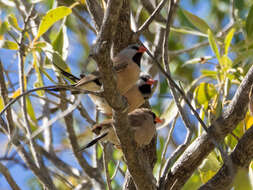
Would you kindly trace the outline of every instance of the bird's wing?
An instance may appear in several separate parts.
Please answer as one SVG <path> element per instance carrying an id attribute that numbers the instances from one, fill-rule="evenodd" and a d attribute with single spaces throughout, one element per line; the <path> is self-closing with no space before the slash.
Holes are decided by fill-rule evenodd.
<path id="1" fill-rule="evenodd" d="M 129 63 L 126 61 L 123 62 L 114 66 L 114 69 L 117 71 L 115 72 L 120 72 L 125 69 L 126 69 Z"/>
<path id="2" fill-rule="evenodd" d="M 100 78 L 99 72 L 97 71 L 94 72 L 86 76 L 80 80 L 76 83 L 76 87 L 79 87 L 91 82 L 95 82 L 97 84 L 96 80 L 99 80 Z"/>

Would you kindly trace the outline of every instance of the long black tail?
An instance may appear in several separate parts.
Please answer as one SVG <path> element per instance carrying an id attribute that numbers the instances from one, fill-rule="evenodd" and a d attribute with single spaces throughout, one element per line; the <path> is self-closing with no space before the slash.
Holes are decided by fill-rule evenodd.
<path id="1" fill-rule="evenodd" d="M 68 88 L 67 85 L 64 89 L 64 87 L 58 87 L 46 89 L 46 91 L 58 91 L 56 92 L 61 91 L 71 90 L 71 87 L 74 87 L 76 85 L 68 85 Z"/>
<path id="2" fill-rule="evenodd" d="M 53 65 L 56 66 L 60 71 L 62 75 L 63 75 L 74 82 L 77 82 L 81 79 L 77 77 L 72 74 L 65 71 L 61 68 L 55 64 Z"/>
<path id="3" fill-rule="evenodd" d="M 101 139 L 105 137 L 108 133 L 109 132 L 104 132 L 106 133 L 102 133 L 102 134 L 98 136 L 87 144 L 85 146 L 81 147 L 79 151 L 77 152 L 81 152 L 95 144 Z"/>

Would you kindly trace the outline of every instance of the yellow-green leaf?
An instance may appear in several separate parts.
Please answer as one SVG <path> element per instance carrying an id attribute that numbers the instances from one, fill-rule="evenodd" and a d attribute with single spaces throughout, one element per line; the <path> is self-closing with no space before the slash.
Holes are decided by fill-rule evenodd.
<path id="1" fill-rule="evenodd" d="M 204 159 L 202 163 L 199 167 L 199 170 L 202 182 L 205 183 L 212 177 L 213 177 L 215 173 L 216 174 L 219 169 L 221 165 L 221 164 L 218 160 L 214 152 L 211 152 L 206 159 Z"/>
<path id="2" fill-rule="evenodd" d="M 252 190 L 251 182 L 249 176 L 249 170 L 247 168 L 243 168 L 239 167 L 234 180 L 233 185 L 235 190 Z"/>
<path id="3" fill-rule="evenodd" d="M 4 107 L 4 104 L 3 99 L 4 98 L 0 97 L 0 111 L 2 111 Z"/>
<path id="4" fill-rule="evenodd" d="M 8 16 L 8 20 L 11 26 L 12 26 L 19 31 L 21 31 L 23 30 L 19 27 L 17 19 L 14 15 L 15 14 L 11 14 Z"/>
<path id="5" fill-rule="evenodd" d="M 12 41 L 10 41 L 6 40 L 2 42 L 4 43 L 0 46 L 3 48 L 13 50 L 18 50 L 19 49 L 18 44 Z"/>
<path id="6" fill-rule="evenodd" d="M 200 83 L 198 87 L 194 90 L 194 97 L 197 102 L 201 105 L 202 105 L 206 108 L 207 108 L 209 101 L 214 97 L 217 92 L 213 84 L 205 83 Z"/>
<path id="7" fill-rule="evenodd" d="M 208 25 L 204 20 L 193 14 L 184 9 L 182 9 L 183 12 L 187 19 L 198 29 L 202 32 L 206 34 L 207 32 L 210 28 Z"/>
<path id="8" fill-rule="evenodd" d="M 211 47 L 212 50 L 216 56 L 219 61 L 220 57 L 220 56 L 217 44 L 216 43 L 215 38 L 211 30 L 208 29 L 208 37 L 209 43 Z"/>
<path id="9" fill-rule="evenodd" d="M 221 66 L 223 71 L 225 72 L 232 67 L 232 61 L 227 55 L 223 55 L 219 60 L 219 62 Z"/>
<path id="10" fill-rule="evenodd" d="M 9 24 L 7 21 L 1 22 L 0 20 L 0 35 L 2 35 L 6 33 L 6 31 L 8 31 L 10 29 Z"/>
<path id="11" fill-rule="evenodd" d="M 225 55 L 227 55 L 228 54 L 228 50 L 230 46 L 232 40 L 235 30 L 233 27 L 226 36 L 225 39 L 224 44 L 225 42 Z"/>
<path id="12" fill-rule="evenodd" d="M 44 17 L 43 17 L 39 27 L 38 33 L 35 39 L 35 41 L 51 27 L 54 23 L 68 15 L 72 13 L 72 9 L 68 7 L 62 6 L 61 6 L 54 9 L 48 11 Z"/>

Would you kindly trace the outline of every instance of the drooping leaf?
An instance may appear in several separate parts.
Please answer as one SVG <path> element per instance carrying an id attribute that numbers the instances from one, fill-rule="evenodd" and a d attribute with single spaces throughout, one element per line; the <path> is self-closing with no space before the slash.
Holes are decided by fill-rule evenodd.
<path id="1" fill-rule="evenodd" d="M 38 60 L 37 62 L 37 57 L 35 52 L 33 52 L 33 66 L 35 69 L 37 79 L 34 84 L 35 89 L 36 88 L 44 86 L 41 73 L 39 67 Z M 43 96 L 45 92 L 43 91 L 36 91 L 39 96 Z"/>
<path id="2" fill-rule="evenodd" d="M 53 55 L 53 64 L 62 69 L 65 71 L 70 73 L 71 72 L 70 69 L 64 60 L 61 55 L 60 55 L 56 52 L 54 52 Z"/>
<path id="3" fill-rule="evenodd" d="M 62 56 L 63 60 L 66 60 L 67 59 L 68 51 L 67 52 L 69 44 L 69 43 L 67 35 L 67 30 L 65 25 L 62 25 L 61 30 L 60 30 L 52 44 L 53 45 L 53 49 L 56 51 Z"/>
<path id="4" fill-rule="evenodd" d="M 215 41 L 215 38 L 211 30 L 208 29 L 208 37 L 209 43 L 211 47 L 212 50 L 216 56 L 219 61 L 220 57 L 220 56 L 218 47 Z"/>
<path id="5" fill-rule="evenodd" d="M 206 22 L 204 20 L 197 16 L 191 13 L 184 9 L 182 10 L 187 19 L 198 29 L 205 34 L 206 34 L 209 29 L 210 31 L 210 28 Z"/>
<path id="6" fill-rule="evenodd" d="M 9 24 L 19 31 L 21 31 L 23 30 L 19 27 L 17 19 L 14 14 L 10 14 L 8 17 Z"/>
<path id="7" fill-rule="evenodd" d="M 194 98 L 198 103 L 199 104 L 204 106 L 204 108 L 207 108 L 209 101 L 214 97 L 217 92 L 213 84 L 207 83 L 200 83 L 200 84 L 194 91 Z"/>
<path id="8" fill-rule="evenodd" d="M 55 9 L 49 10 L 46 14 L 42 19 L 41 24 L 40 22 L 38 33 L 35 39 L 35 41 L 43 34 L 55 23 L 66 16 L 67 16 L 72 13 L 72 9 L 68 7 L 62 6 L 56 8 Z"/>
<path id="9" fill-rule="evenodd" d="M 1 48 L 3 48 L 13 50 L 18 50 L 19 49 L 18 44 L 12 41 L 5 40 L 4 42 L 3 40 L 3 45 L 2 43 Z"/>
<path id="10" fill-rule="evenodd" d="M 228 50 L 230 46 L 232 40 L 235 30 L 233 27 L 226 36 L 225 39 L 224 43 L 225 45 L 225 55 L 229 54 L 228 53 Z"/>
<path id="11" fill-rule="evenodd" d="M 7 21 L 1 22 L 0 20 L 0 36 L 4 34 L 11 29 L 10 28 L 8 21 L 7 23 Z"/>
<path id="12" fill-rule="evenodd" d="M 253 39 L 253 5 L 252 5 L 249 11 L 246 21 L 246 26 L 245 24 L 247 36 L 248 39 Z"/>
<path id="13" fill-rule="evenodd" d="M 35 123 L 35 128 L 38 128 L 36 127 L 37 123 L 37 120 L 34 109 L 29 97 L 27 95 L 26 97 L 26 102 L 27 108 L 27 112 L 30 118 L 33 122 L 33 126 Z"/>
<path id="14" fill-rule="evenodd" d="M 176 105 L 174 101 L 171 101 L 168 105 L 168 106 L 165 110 L 160 117 L 165 120 L 165 121 L 160 128 L 164 128 L 163 127 L 168 125 L 174 118 L 176 115 L 178 110 Z"/>

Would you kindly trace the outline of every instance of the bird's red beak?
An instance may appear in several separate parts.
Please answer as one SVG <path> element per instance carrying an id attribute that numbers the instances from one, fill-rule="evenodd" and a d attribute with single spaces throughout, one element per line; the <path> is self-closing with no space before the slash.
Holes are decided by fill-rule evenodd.
<path id="1" fill-rule="evenodd" d="M 142 53 L 146 52 L 147 48 L 143 47 L 145 46 L 140 46 L 138 50 L 138 52 Z"/>
<path id="2" fill-rule="evenodd" d="M 150 78 L 151 79 L 147 79 L 149 80 L 145 83 L 151 85 L 152 85 L 156 82 L 158 81 L 156 80 L 154 80 Z"/>
<path id="3" fill-rule="evenodd" d="M 163 123 L 164 121 L 164 119 L 160 119 L 159 117 L 156 117 L 155 120 L 156 123 Z"/>

